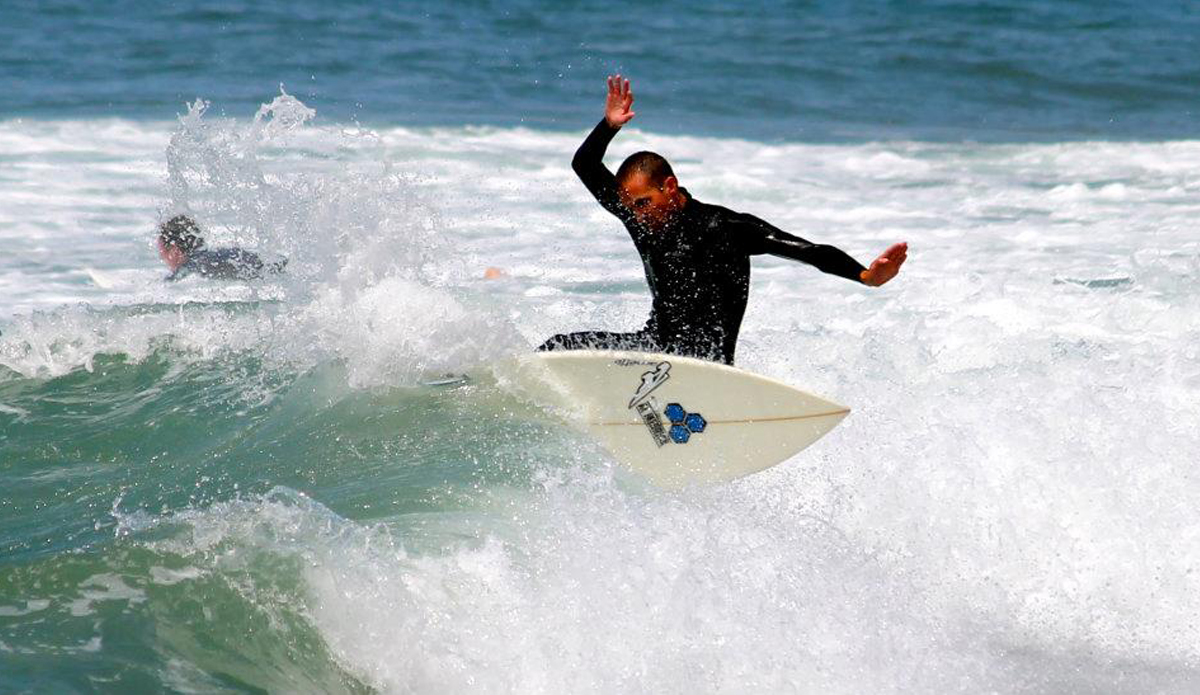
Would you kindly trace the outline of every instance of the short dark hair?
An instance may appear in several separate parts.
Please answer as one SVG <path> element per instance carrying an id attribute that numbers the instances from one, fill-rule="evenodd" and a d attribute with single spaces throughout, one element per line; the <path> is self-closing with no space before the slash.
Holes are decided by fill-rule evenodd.
<path id="1" fill-rule="evenodd" d="M 201 236 L 201 230 L 193 219 L 186 215 L 178 215 L 159 225 L 159 240 L 165 245 L 177 247 L 185 253 L 190 253 L 203 247 L 205 243 Z"/>
<path id="2" fill-rule="evenodd" d="M 661 187 L 667 178 L 675 175 L 672 168 L 666 159 L 657 153 L 648 151 L 641 151 L 633 154 L 626 158 L 619 168 L 616 177 L 618 184 L 623 184 L 636 173 L 640 173 L 646 175 L 653 186 Z"/>

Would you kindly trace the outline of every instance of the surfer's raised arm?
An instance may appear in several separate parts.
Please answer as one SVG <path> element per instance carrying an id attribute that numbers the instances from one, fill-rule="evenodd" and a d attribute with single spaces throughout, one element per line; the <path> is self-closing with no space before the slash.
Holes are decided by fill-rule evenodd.
<path id="1" fill-rule="evenodd" d="M 628 80 L 618 75 L 608 76 L 608 88 L 604 116 L 576 151 L 572 161 L 572 168 L 588 190 L 603 207 L 611 213 L 623 218 L 629 216 L 629 212 L 620 202 L 617 183 L 614 175 L 602 162 L 608 145 L 621 127 L 632 119 L 635 114 L 631 109 L 634 97 Z"/>
<path id="2" fill-rule="evenodd" d="M 607 81 L 608 89 L 605 108 L 605 120 L 612 128 L 617 129 L 629 122 L 636 114 L 631 110 L 634 99 L 630 81 L 618 74 L 609 77 Z"/>

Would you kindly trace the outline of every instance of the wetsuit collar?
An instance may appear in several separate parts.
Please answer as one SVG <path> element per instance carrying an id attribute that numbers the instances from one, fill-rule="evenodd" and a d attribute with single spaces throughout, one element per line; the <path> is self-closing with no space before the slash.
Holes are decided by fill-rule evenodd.
<path id="1" fill-rule="evenodd" d="M 690 212 L 694 206 L 691 205 L 693 199 L 689 192 L 681 186 L 678 190 L 684 196 L 684 201 L 682 205 L 676 212 L 670 224 L 672 226 L 685 219 L 689 216 Z"/>

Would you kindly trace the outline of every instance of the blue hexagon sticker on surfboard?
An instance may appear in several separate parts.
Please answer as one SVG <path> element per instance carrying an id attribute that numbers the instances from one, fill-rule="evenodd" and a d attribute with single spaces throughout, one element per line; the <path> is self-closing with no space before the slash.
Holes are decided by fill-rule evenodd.
<path id="1" fill-rule="evenodd" d="M 672 424 L 669 433 L 671 440 L 678 444 L 685 444 L 690 441 L 691 435 L 703 432 L 706 427 L 707 423 L 703 416 L 698 413 L 689 413 L 680 403 L 669 403 L 664 410 L 664 414 Z"/>

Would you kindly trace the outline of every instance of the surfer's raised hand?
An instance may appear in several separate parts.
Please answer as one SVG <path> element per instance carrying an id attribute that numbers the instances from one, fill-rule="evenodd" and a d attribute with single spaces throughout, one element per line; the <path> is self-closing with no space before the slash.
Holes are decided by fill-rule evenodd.
<path id="1" fill-rule="evenodd" d="M 629 80 L 618 74 L 607 77 L 608 90 L 604 118 L 610 127 L 619 128 L 632 119 L 635 114 L 631 109 L 634 98 L 631 89 Z"/>
<path id="2" fill-rule="evenodd" d="M 892 245 L 880 256 L 872 262 L 869 268 L 860 274 L 860 278 L 863 283 L 870 286 L 881 286 L 896 276 L 905 260 L 907 253 L 907 242 L 901 242 Z"/>

